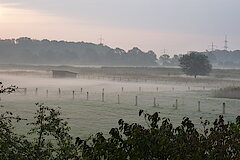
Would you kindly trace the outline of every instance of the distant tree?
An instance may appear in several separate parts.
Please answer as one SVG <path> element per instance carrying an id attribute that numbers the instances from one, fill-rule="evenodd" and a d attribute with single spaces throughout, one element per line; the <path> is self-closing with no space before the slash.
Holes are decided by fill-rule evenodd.
<path id="1" fill-rule="evenodd" d="M 193 76 L 196 78 L 198 74 L 199 75 L 206 75 L 210 73 L 212 68 L 212 65 L 210 64 L 207 56 L 196 52 L 192 52 L 189 54 L 183 55 L 183 57 L 181 57 L 179 61 L 180 61 L 180 66 L 185 74 Z"/>
<path id="2" fill-rule="evenodd" d="M 163 66 L 164 65 L 169 65 L 170 63 L 170 56 L 168 54 L 164 54 L 160 56 L 159 59 Z"/>
<path id="3" fill-rule="evenodd" d="M 178 66 L 179 64 L 179 60 L 180 56 L 179 55 L 175 55 L 171 58 L 171 62 L 173 66 L 174 65 Z"/>

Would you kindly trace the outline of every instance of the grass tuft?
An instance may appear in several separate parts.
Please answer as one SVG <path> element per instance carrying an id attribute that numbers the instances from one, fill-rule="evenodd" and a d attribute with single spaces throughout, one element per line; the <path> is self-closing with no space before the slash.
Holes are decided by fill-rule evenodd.
<path id="1" fill-rule="evenodd" d="M 214 97 L 219 98 L 223 98 L 236 99 L 240 99 L 240 87 L 225 87 L 227 88 L 222 88 L 218 90 L 215 91 L 214 96 Z"/>

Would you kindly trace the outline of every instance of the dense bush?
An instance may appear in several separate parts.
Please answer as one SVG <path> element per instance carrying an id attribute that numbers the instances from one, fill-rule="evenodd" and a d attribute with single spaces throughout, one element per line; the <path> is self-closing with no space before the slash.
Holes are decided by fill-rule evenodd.
<path id="1" fill-rule="evenodd" d="M 170 122 L 170 120 L 165 118 L 161 120 L 157 112 L 152 115 L 145 113 L 141 110 L 138 114 L 144 116 L 148 125 L 147 128 L 135 123 L 131 124 L 126 123 L 122 120 L 119 120 L 119 128 L 112 128 L 109 133 L 111 137 L 106 138 L 100 133 L 96 134 L 96 136 L 91 139 L 90 145 L 84 144 L 82 150 L 84 159 L 152 159 L 200 159 L 204 160 L 234 159 L 240 159 L 240 117 L 236 118 L 236 123 L 224 123 L 223 116 L 221 116 L 213 123 L 213 127 L 209 128 L 209 121 L 204 121 L 202 122 L 204 130 L 203 133 L 197 131 L 192 122 L 187 117 L 183 118 L 181 125 L 175 128 L 173 126 Z"/>
<path id="2" fill-rule="evenodd" d="M 203 130 L 199 132 L 189 118 L 184 117 L 182 123 L 176 128 L 171 124 L 170 119 L 159 117 L 159 113 L 149 114 L 140 109 L 139 116 L 143 116 L 148 127 L 135 123 L 129 124 L 120 119 L 118 123 L 120 127 L 111 129 L 107 137 L 100 132 L 86 140 L 82 140 L 78 137 L 74 139 L 69 133 L 70 129 L 65 121 L 61 119 L 59 109 L 53 109 L 37 103 L 38 108 L 34 117 L 35 121 L 27 124 L 33 128 L 23 136 L 14 133 L 13 121 L 21 121 L 27 119 L 22 119 L 9 112 L 0 114 L 0 159 L 23 160 L 27 159 L 31 160 L 42 159 L 40 160 L 51 159 L 61 160 L 69 159 L 100 160 L 104 159 L 117 160 L 131 159 L 136 160 L 172 159 L 181 160 L 183 159 L 188 160 L 192 159 L 203 160 L 240 159 L 240 116 L 237 117 L 235 123 L 225 123 L 222 115 L 216 120 L 210 128 L 210 122 L 206 120 L 202 120 Z M 30 140 L 29 133 L 32 138 Z"/>

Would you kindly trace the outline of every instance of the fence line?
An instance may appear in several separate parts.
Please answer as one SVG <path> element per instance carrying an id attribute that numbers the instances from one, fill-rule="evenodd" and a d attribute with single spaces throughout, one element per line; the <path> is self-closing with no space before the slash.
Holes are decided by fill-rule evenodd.
<path id="1" fill-rule="evenodd" d="M 35 88 L 35 91 L 27 92 L 29 90 L 26 88 L 18 88 L 18 90 L 22 90 L 25 96 L 26 94 L 30 95 L 30 93 L 35 93 L 35 96 L 39 96 L 40 95 L 39 88 Z M 73 90 L 72 93 L 72 98 L 73 100 L 77 99 L 76 95 L 78 95 L 75 93 L 80 92 L 82 95 L 83 91 L 83 88 L 81 88 L 80 91 Z M 157 99 L 153 94 L 151 102 L 152 100 L 153 107 L 160 106 L 158 105 L 157 104 Z M 104 102 L 106 101 L 105 96 L 105 88 L 102 88 L 101 99 L 102 102 Z M 222 104 L 222 114 L 226 114 L 226 104 L 224 101 Z M 197 111 L 200 112 L 201 112 L 201 101 L 197 101 L 197 104 L 194 106 L 197 106 Z M 173 105 L 177 111 L 179 108 L 179 100 L 177 99 L 175 99 L 175 104 Z M 135 98 L 135 106 L 139 106 L 139 97 L 136 95 Z M 115 100 L 115 104 L 120 104 L 120 96 L 122 95 L 117 94 L 117 103 Z M 59 87 L 58 90 L 58 92 L 56 92 L 59 97 L 62 97 L 62 91 Z M 51 95 L 48 89 L 47 89 L 45 93 L 46 98 L 49 98 L 50 94 Z M 85 92 L 86 94 L 86 100 L 89 101 L 89 98 L 90 92 Z M 139 92 L 142 92 L 142 87 L 138 87 Z M 159 89 L 158 87 L 154 88 L 156 89 L 155 93 L 159 91 Z M 121 86 L 121 92 L 125 91 L 124 90 L 123 86 L 122 88 Z M 174 91 L 174 88 L 171 89 Z M 142 99 L 142 98 L 140 99 L 141 101 Z M 184 103 L 183 106 L 185 105 Z M 137 94 L 137 92 L 135 93 Z M 92 94 L 94 94 L 93 92 Z M 154 91 L 153 92 L 154 94 Z M 183 100 L 184 102 L 184 99 Z"/>

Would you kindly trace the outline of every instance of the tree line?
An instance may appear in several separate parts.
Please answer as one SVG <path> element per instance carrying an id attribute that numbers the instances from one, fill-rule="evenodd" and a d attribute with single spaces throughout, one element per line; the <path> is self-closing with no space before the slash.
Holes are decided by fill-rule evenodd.
<path id="1" fill-rule="evenodd" d="M 93 65 L 118 65 L 141 66 L 157 66 L 156 59 L 157 61 L 156 54 L 152 51 L 144 52 L 139 49 L 135 47 L 127 52 L 122 49 L 118 48 L 114 49 L 102 44 L 97 44 L 82 42 L 73 42 L 49 40 L 45 39 L 41 40 L 37 40 L 26 37 L 15 39 L 10 39 L 0 40 L 0 63 L 27 64 L 60 64 Z"/>
<path id="2" fill-rule="evenodd" d="M 209 50 L 202 52 L 196 52 L 198 53 L 207 56 L 210 62 L 213 66 L 222 67 L 240 67 L 240 50 L 229 51 L 225 50 L 220 50 L 208 51 Z M 167 66 L 178 66 L 179 64 L 179 59 L 184 55 L 182 54 L 176 54 L 173 56 L 171 56 L 167 54 L 164 54 L 160 56 L 158 62 L 160 65 Z M 189 54 L 191 53 L 190 51 Z"/>

